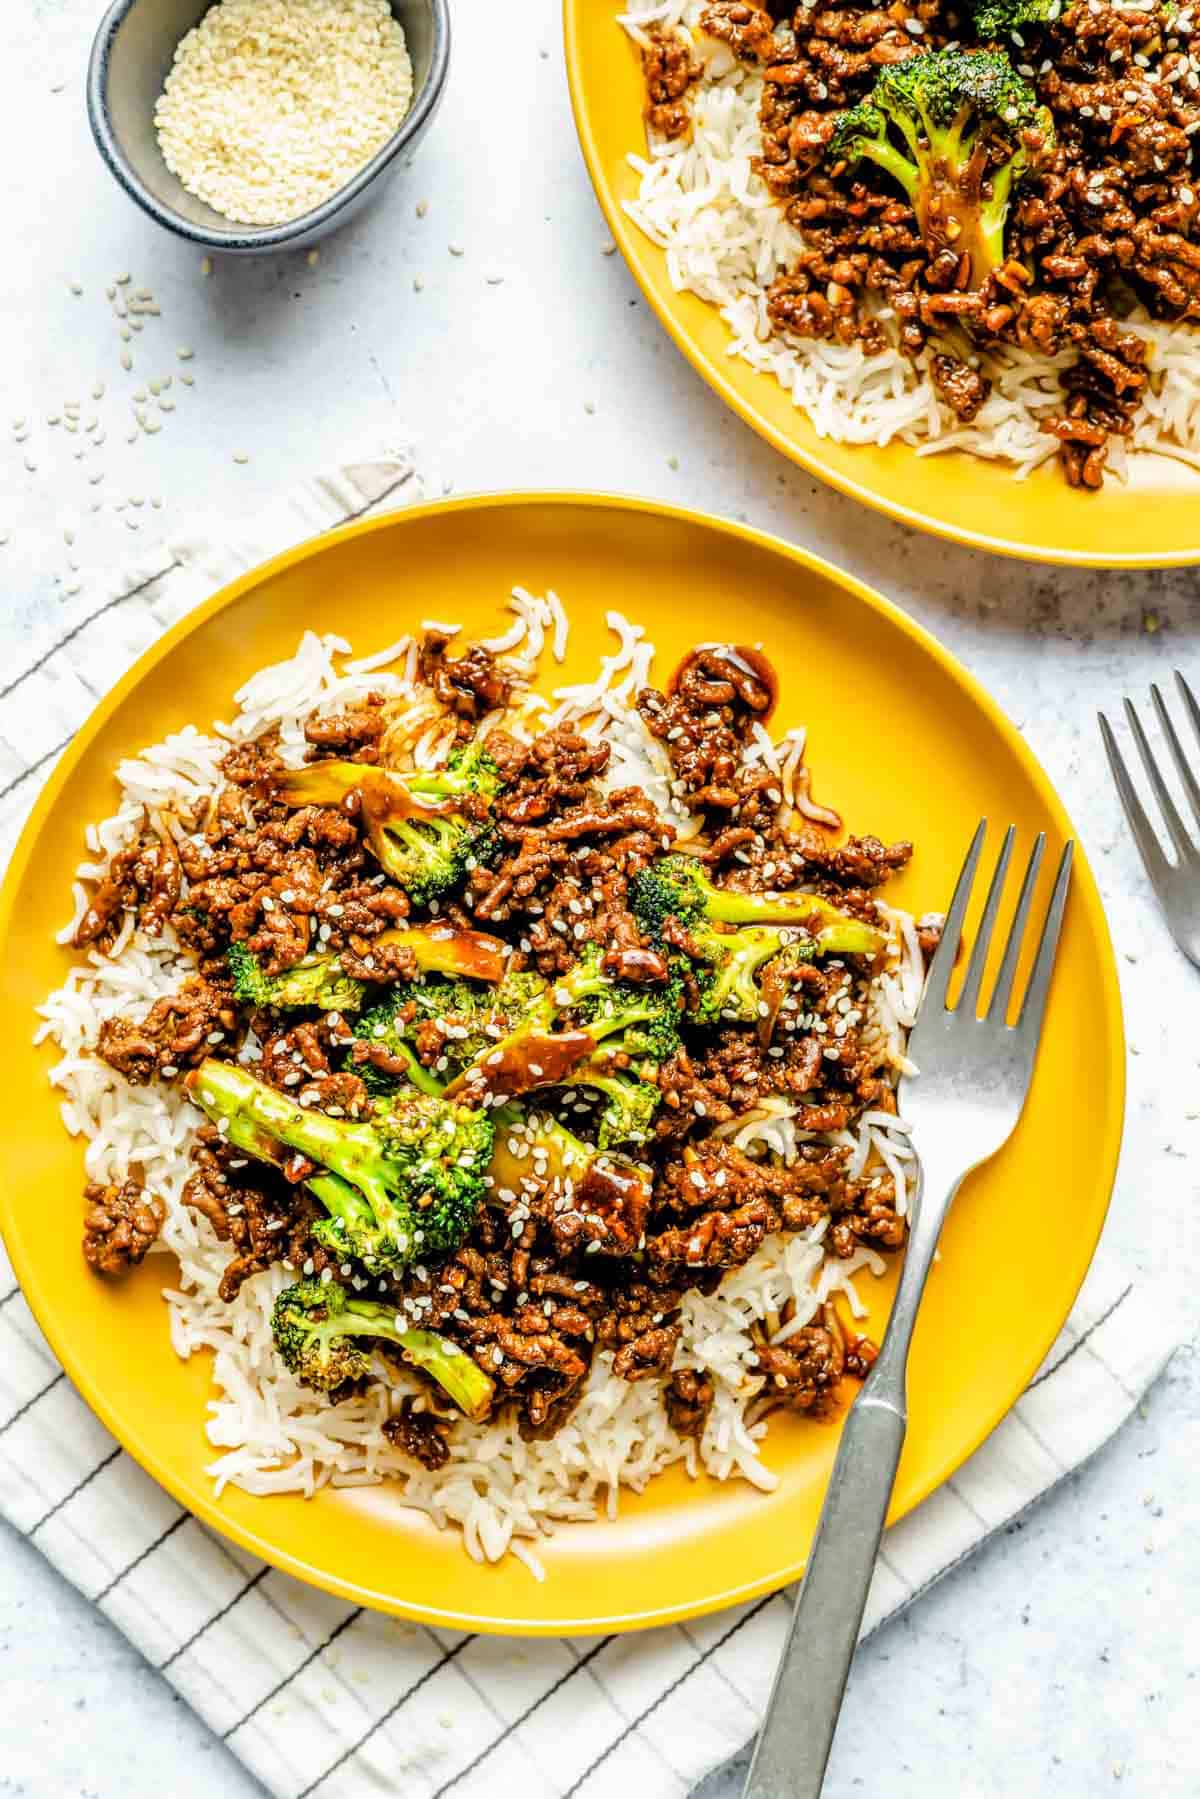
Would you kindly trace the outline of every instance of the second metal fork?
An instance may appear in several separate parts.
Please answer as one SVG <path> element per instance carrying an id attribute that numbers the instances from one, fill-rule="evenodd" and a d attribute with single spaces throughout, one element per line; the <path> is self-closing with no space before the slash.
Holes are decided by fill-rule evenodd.
<path id="1" fill-rule="evenodd" d="M 901 1084 L 900 1105 L 919 1155 L 920 1174 L 910 1234 L 896 1297 L 878 1358 L 847 1417 L 795 1611 L 743 1799 L 818 1799 L 861 1622 L 907 1427 L 906 1365 L 914 1324 L 946 1214 L 963 1178 L 1003 1147 L 1019 1119 L 1033 1070 L 1070 878 L 1073 844 L 1063 852 L 1024 997 L 1014 1024 L 1007 1023 L 1044 845 L 1039 834 L 1028 863 L 998 974 L 985 1013 L 978 1017 L 984 977 L 1015 837 L 1010 826 L 1001 849 L 958 1001 L 951 1010 L 946 1001 L 985 838 L 986 820 L 977 829 L 958 881 L 907 1050 L 920 1075 Z"/>
<path id="2" fill-rule="evenodd" d="M 1126 697 L 1124 708 L 1139 754 L 1178 860 L 1170 862 L 1143 808 L 1107 718 L 1099 713 L 1100 729 L 1118 793 L 1150 882 L 1177 944 L 1194 964 L 1200 968 L 1200 853 L 1186 829 L 1173 800 L 1132 702 Z M 1200 823 L 1200 784 L 1185 754 L 1157 684 L 1151 686 L 1152 703 L 1182 787 L 1198 827 Z M 1183 675 L 1176 670 L 1175 679 L 1185 711 L 1197 739 L 1200 743 L 1200 707 Z"/>

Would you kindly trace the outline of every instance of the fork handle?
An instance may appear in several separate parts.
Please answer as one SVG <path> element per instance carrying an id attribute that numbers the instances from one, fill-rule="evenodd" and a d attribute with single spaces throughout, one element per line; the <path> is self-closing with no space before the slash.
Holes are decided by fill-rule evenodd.
<path id="1" fill-rule="evenodd" d="M 906 1429 L 906 1415 L 887 1401 L 873 1402 L 863 1393 L 847 1417 L 803 1583 L 797 1597 L 789 1635 L 746 1786 L 743 1799 L 818 1799 L 849 1673 Z"/>
<path id="2" fill-rule="evenodd" d="M 819 1799 L 907 1428 L 906 1363 L 917 1311 L 956 1180 L 930 1185 L 934 1199 L 927 1203 L 922 1171 L 905 1262 L 880 1354 L 847 1416 L 815 1536 L 742 1799 Z"/>

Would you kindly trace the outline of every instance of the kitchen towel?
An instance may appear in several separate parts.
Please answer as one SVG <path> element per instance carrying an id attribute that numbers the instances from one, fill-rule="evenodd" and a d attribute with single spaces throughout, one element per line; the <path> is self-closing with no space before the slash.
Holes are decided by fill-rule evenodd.
<path id="1" fill-rule="evenodd" d="M 226 1542 L 192 1519 L 125 1454 L 84 1405 L 43 1339 L 0 1248 L 0 1512 L 116 1623 L 277 1799 L 492 1799 L 518 1790 L 524 1799 L 677 1799 L 742 1746 L 757 1728 L 785 1632 L 789 1595 L 772 1595 L 707 1618 L 622 1637 L 514 1641 L 406 1624 L 310 1589 Z M 950 1481 L 886 1534 L 863 1631 L 875 1630 L 1085 1461 L 1122 1425 L 1164 1366 L 1178 1338 L 1166 1313 L 1100 1254 L 1056 1347 L 1013 1411 Z M 167 626 L 229 578 L 304 536 L 417 497 L 420 485 L 404 453 L 343 462 L 256 517 L 252 529 L 217 543 L 199 529 L 153 552 L 85 604 L 0 684 L 0 858 L 5 860 L 42 782 L 100 694 Z"/>

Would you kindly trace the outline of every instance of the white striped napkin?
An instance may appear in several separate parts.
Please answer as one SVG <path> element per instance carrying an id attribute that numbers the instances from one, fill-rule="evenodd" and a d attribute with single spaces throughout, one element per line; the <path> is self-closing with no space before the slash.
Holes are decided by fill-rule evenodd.
<path id="1" fill-rule="evenodd" d="M 266 1566 L 198 1524 L 136 1466 L 85 1407 L 41 1336 L 0 1249 L 0 1511 L 113 1620 L 278 1799 L 379 1799 L 488 1799 L 517 1790 L 527 1799 L 678 1799 L 750 1738 L 765 1703 L 788 1614 L 781 1594 L 697 1621 L 624 1637 L 517 1643 L 398 1623 L 318 1592 Z M 1092 1454 L 1118 1429 L 1164 1366 L 1178 1338 L 1167 1318 L 1100 1256 L 1068 1324 L 1038 1377 L 1001 1426 L 948 1484 L 888 1533 L 864 1627 L 875 1630 Z M 198 532 L 150 556 L 97 597 L 0 686 L 0 744 L 16 765 L 0 786 L 0 860 L 6 858 L 43 778 L 102 690 L 162 629 L 217 586 L 288 543 L 382 506 L 406 503 L 419 490 L 407 455 L 387 455 L 338 466 L 257 517 L 252 535 L 216 546 Z"/>

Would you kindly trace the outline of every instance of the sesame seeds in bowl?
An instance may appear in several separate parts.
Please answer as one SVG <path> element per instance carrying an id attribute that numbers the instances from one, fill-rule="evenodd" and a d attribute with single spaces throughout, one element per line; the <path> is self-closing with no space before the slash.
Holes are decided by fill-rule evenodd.
<path id="1" fill-rule="evenodd" d="M 88 84 L 89 114 L 99 149 L 119 182 L 161 224 L 206 248 L 243 253 L 308 245 L 361 207 L 383 175 L 394 172 L 425 134 L 444 91 L 449 49 L 448 0 L 214 0 L 114 0 L 95 40 Z"/>
<path id="2" fill-rule="evenodd" d="M 189 191 L 233 223 L 275 225 L 297 219 L 336 193 L 380 151 L 408 114 L 413 98 L 413 72 L 403 29 L 386 0 L 218 0 L 181 42 L 155 110 L 156 131 L 165 163 Z"/>

